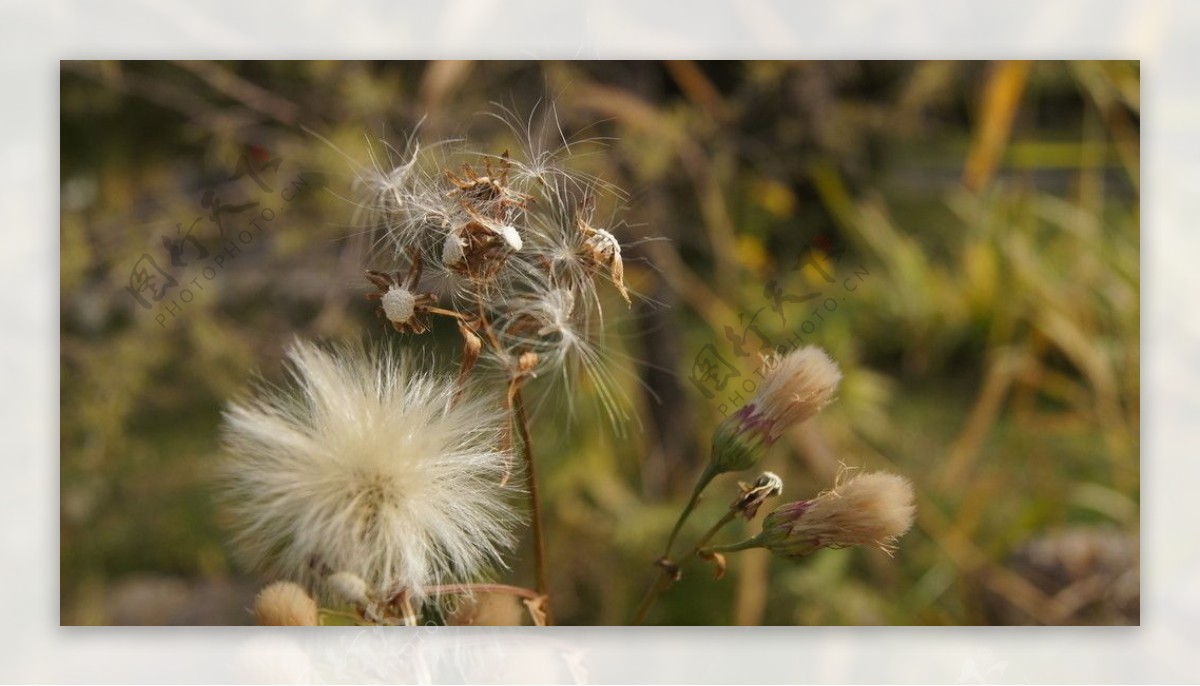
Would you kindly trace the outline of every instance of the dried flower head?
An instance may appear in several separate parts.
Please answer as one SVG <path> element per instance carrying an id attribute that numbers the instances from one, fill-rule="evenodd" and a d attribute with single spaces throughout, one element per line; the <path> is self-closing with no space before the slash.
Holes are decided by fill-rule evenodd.
<path id="1" fill-rule="evenodd" d="M 264 389 L 256 399 L 232 403 L 224 413 L 225 442 L 231 457 L 223 468 L 239 552 L 248 563 L 269 574 L 313 584 L 322 569 L 347 573 L 365 581 L 374 597 L 386 598 L 405 591 L 412 600 L 423 600 L 422 587 L 447 581 L 468 581 L 490 565 L 501 564 L 500 553 L 514 543 L 510 530 L 518 519 L 508 500 L 513 488 L 499 485 L 510 468 L 510 454 L 498 449 L 504 418 L 501 404 L 490 398 L 464 396 L 457 399 L 454 381 L 411 370 L 404 361 L 388 354 L 370 355 L 360 348 L 344 347 L 331 352 L 298 341 L 287 351 L 295 390 Z"/>
<path id="2" fill-rule="evenodd" d="M 269 584 L 260 591 L 255 600 L 254 610 L 257 624 L 261 626 L 316 626 L 318 622 L 318 607 L 316 603 L 301 586 L 292 582 L 280 581 Z"/>
<path id="3" fill-rule="evenodd" d="M 892 473 L 876 472 L 853 475 L 838 482 L 834 488 L 810 500 L 786 504 L 778 508 L 765 517 L 762 532 L 752 540 L 785 558 L 799 558 L 823 547 L 876 546 L 890 554 L 894 549 L 895 541 L 912 527 L 915 511 L 912 485 L 906 478 Z"/>
<path id="4" fill-rule="evenodd" d="M 739 494 L 732 504 L 731 509 L 735 510 L 748 521 L 753 519 L 761 506 L 768 498 L 777 497 L 782 492 L 783 484 L 782 479 L 774 473 L 768 471 L 762 473 L 752 485 L 739 482 Z"/>
<path id="5" fill-rule="evenodd" d="M 764 379 L 751 401 L 721 422 L 713 437 L 712 465 L 716 473 L 748 469 L 760 460 L 765 447 L 771 445 L 789 428 L 808 420 L 831 402 L 842 376 L 837 364 L 818 346 L 804 346 L 780 358 L 768 358 Z"/>
<path id="6" fill-rule="evenodd" d="M 602 291 L 610 290 L 628 305 L 634 296 L 624 282 L 627 264 L 618 235 L 623 224 L 615 215 L 625 195 L 610 183 L 570 168 L 572 157 L 586 155 L 596 141 L 567 139 L 551 105 L 520 118 L 503 108 L 493 114 L 520 144 L 514 155 L 480 153 L 460 139 L 422 147 L 413 140 L 359 171 L 366 230 L 374 236 L 369 263 L 387 269 L 367 274 L 378 291 L 367 296 L 380 302 L 379 312 L 400 332 L 419 334 L 427 331 L 433 317 L 454 317 L 489 345 L 479 372 L 496 371 L 509 376 L 522 351 L 535 351 L 540 361 L 535 376 L 560 382 L 570 398 L 576 378 L 589 382 L 597 399 L 617 429 L 628 418 L 627 399 L 615 376 L 641 381 L 621 354 L 611 352 L 611 341 L 606 338 Z M 614 213 L 601 222 L 596 217 L 598 206 Z"/>

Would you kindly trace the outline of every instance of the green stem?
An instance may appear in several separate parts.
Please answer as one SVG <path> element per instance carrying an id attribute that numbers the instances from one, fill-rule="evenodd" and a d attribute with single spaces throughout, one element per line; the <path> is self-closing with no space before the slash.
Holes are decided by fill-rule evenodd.
<path id="1" fill-rule="evenodd" d="M 681 513 L 668 539 L 663 556 L 664 559 L 669 559 L 673 545 L 686 520 L 697 505 L 703 491 L 718 473 L 712 464 L 710 463 L 700 477 L 687 504 Z"/>
<path id="2" fill-rule="evenodd" d="M 710 547 L 697 552 L 715 553 L 737 552 L 755 548 L 763 547 L 759 535 L 737 543 Z"/>
<path id="3" fill-rule="evenodd" d="M 662 593 L 666 591 L 674 583 L 676 574 L 700 553 L 704 545 L 725 526 L 736 518 L 738 511 L 732 508 L 719 520 L 697 541 L 688 557 L 672 570 L 669 566 L 675 566 L 664 556 L 663 560 L 666 564 L 662 568 L 659 576 L 643 598 L 637 609 L 632 623 L 637 626 L 643 623 L 648 613 Z M 702 489 L 702 485 L 697 488 L 697 493 Z"/>

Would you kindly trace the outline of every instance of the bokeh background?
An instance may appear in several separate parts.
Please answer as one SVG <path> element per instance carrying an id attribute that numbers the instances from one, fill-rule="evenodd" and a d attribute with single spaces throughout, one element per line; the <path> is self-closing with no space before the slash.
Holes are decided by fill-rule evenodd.
<path id="1" fill-rule="evenodd" d="M 627 281 L 646 297 L 609 330 L 612 353 L 636 361 L 625 381 L 637 422 L 617 432 L 584 396 L 572 416 L 555 416 L 560 403 L 546 402 L 534 423 L 557 618 L 564 623 L 623 624 L 656 572 L 652 564 L 706 454 L 709 433 L 755 370 L 758 347 L 802 342 L 825 346 L 847 373 L 838 403 L 776 445 L 763 466 L 784 476 L 786 500 L 802 499 L 828 487 L 841 464 L 902 472 L 918 486 L 919 518 L 893 558 L 867 550 L 824 551 L 797 565 L 754 552 L 734 556 L 726 579 L 694 571 L 664 597 L 649 621 L 676 624 L 1126 624 L 1139 620 L 1139 68 L 1130 62 L 434 62 L 63 63 L 61 74 L 61 621 L 65 624 L 244 624 L 258 581 L 232 563 L 211 487 L 221 404 L 261 375 L 278 380 L 282 350 L 292 338 L 398 340 L 375 320 L 362 278 L 364 238 L 353 223 L 356 165 L 381 163 L 412 134 L 427 142 L 466 135 L 488 153 L 520 148 L 521 138 L 485 112 L 554 113 L 567 136 L 604 138 L 577 165 L 626 189 Z M 716 356 L 730 373 L 724 390 L 696 382 L 698 365 Z M 722 513 L 724 497 L 712 497 L 691 520 L 697 534 Z M 503 580 L 529 586 L 532 576 L 527 547 Z M 139 291 L 148 308 L 127 290 L 138 270 L 157 275 L 157 291 Z M 405 342 L 454 351 L 453 330 Z M 713 494 L 736 491 L 733 476 L 717 481 Z M 219 270 L 203 271 L 233 241 Z"/>

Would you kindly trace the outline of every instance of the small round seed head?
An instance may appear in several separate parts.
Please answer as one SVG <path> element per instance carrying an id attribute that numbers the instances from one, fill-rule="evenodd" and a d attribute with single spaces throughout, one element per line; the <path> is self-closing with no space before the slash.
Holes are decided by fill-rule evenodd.
<path id="1" fill-rule="evenodd" d="M 261 626 L 316 626 L 318 622 L 318 608 L 316 603 L 301 586 L 293 582 L 279 581 L 264 587 L 257 595 L 254 608 L 257 624 Z"/>
<path id="2" fill-rule="evenodd" d="M 364 608 L 371 603 L 369 586 L 365 580 L 353 573 L 342 571 L 331 575 L 325 580 L 333 595 L 344 601 Z"/>
<path id="3" fill-rule="evenodd" d="M 911 528 L 915 513 L 913 488 L 908 479 L 892 473 L 876 472 L 851 476 L 827 491 L 810 500 L 786 504 L 773 511 L 764 519 L 762 533 L 757 537 L 761 544 L 782 557 L 793 559 L 801 557 L 823 547 L 834 548 L 873 545 L 891 554 L 896 540 Z"/>
<path id="4" fill-rule="evenodd" d="M 389 321 L 399 324 L 409 323 L 415 312 L 416 299 L 414 294 L 402 286 L 393 286 L 379 299 L 385 315 Z"/>
<path id="5" fill-rule="evenodd" d="M 804 422 L 823 409 L 832 400 L 842 376 L 837 364 L 818 346 L 804 346 L 781 358 L 770 358 L 766 360 L 769 367 L 763 382 L 750 402 L 722 421 L 713 437 L 713 465 L 718 473 L 747 469 L 759 461 L 765 447 L 771 445 L 789 428 Z"/>
<path id="6" fill-rule="evenodd" d="M 786 430 L 807 420 L 826 406 L 832 399 L 842 375 L 838 367 L 823 350 L 815 346 L 807 346 L 793 351 L 784 357 L 767 359 L 769 368 L 760 387 L 752 400 L 720 423 L 713 435 L 710 469 L 716 474 L 749 469 L 760 461 L 765 451 Z"/>

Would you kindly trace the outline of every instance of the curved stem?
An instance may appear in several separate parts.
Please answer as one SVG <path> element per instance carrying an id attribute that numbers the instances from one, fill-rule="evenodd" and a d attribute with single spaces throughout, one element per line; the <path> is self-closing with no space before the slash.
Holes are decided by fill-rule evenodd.
<path id="1" fill-rule="evenodd" d="M 703 552 L 715 553 L 728 552 L 738 552 L 754 548 L 763 547 L 757 535 L 756 536 L 740 542 L 732 544 L 716 546 L 704 549 Z"/>
<path id="2" fill-rule="evenodd" d="M 512 391 L 514 420 L 523 445 L 531 511 L 532 531 L 534 541 L 536 585 L 537 590 L 540 595 L 548 597 L 544 539 L 540 502 L 538 497 L 534 455 L 528 428 L 528 420 L 524 402 L 519 386 Z M 547 624 L 553 624 L 548 599 L 543 605 Z"/>
<path id="3" fill-rule="evenodd" d="M 668 539 L 664 553 L 663 558 L 669 559 L 672 547 L 685 522 L 698 503 L 703 491 L 717 474 L 711 462 L 700 477 L 687 504 L 682 511 Z"/>
<path id="4" fill-rule="evenodd" d="M 691 560 L 695 559 L 709 541 L 725 526 L 736 518 L 738 511 L 732 508 L 720 519 L 697 541 L 688 557 L 677 566 L 664 557 L 662 561 L 662 570 L 655 583 L 648 591 L 639 605 L 632 623 L 637 626 L 643 623 L 646 616 L 657 600 L 676 580 L 676 576 Z"/>

